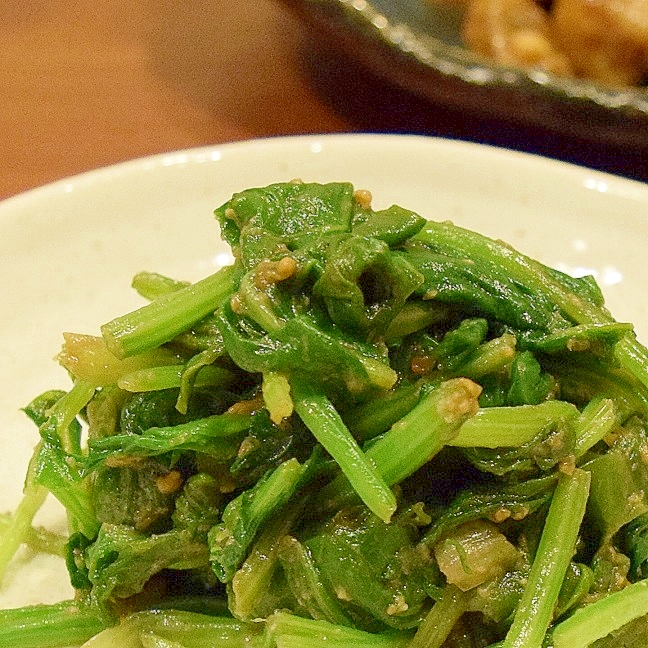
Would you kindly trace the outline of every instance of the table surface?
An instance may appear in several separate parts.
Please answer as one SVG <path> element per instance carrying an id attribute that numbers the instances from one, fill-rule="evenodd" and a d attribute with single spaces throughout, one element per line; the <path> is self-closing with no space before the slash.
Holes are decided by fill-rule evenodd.
<path id="1" fill-rule="evenodd" d="M 196 0 L 179 3 L 172 0 L 32 0 L 4 0 L 0 5 L 0 132 L 0 199 L 63 177 L 140 156 L 182 148 L 276 135 L 357 131 L 412 132 L 474 140 L 545 154 L 636 177 L 645 161 L 626 159 L 616 151 L 584 150 L 576 143 L 537 133 L 514 132 L 483 124 L 477 119 L 435 107 L 368 74 L 324 43 L 315 44 L 302 20 L 279 0 L 256 0 L 252 3 Z"/>

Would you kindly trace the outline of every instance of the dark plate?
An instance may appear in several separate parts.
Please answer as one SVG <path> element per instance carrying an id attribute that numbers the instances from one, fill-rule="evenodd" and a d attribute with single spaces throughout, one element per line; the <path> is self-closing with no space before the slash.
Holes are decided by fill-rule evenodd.
<path id="1" fill-rule="evenodd" d="M 436 7 L 422 0 L 284 0 L 307 22 L 319 39 L 331 43 L 366 69 L 395 85 L 434 103 L 485 119 L 495 119 L 521 126 L 527 126 L 596 145 L 611 146 L 628 155 L 648 153 L 648 87 L 614 89 L 583 80 L 559 78 L 545 73 L 495 65 L 462 47 L 459 38 L 460 16 L 456 10 Z"/>

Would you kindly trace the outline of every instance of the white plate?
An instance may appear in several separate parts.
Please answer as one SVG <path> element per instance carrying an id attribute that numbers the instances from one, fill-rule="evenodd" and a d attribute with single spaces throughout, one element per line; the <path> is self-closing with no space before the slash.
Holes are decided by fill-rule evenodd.
<path id="1" fill-rule="evenodd" d="M 208 274 L 229 258 L 211 212 L 239 189 L 298 178 L 308 181 L 348 180 L 372 192 L 376 208 L 398 203 L 433 219 L 446 219 L 507 241 L 548 264 L 578 274 L 594 272 L 617 319 L 635 322 L 640 338 L 648 341 L 648 276 L 644 271 L 648 234 L 648 185 L 532 156 L 471 144 L 413 136 L 328 135 L 252 141 L 184 151 L 137 160 L 58 182 L 0 203 L 0 422 L 0 510 L 13 509 L 19 500 L 23 475 L 38 434 L 20 409 L 44 389 L 70 387 L 66 374 L 52 359 L 60 348 L 62 331 L 97 333 L 100 324 L 141 304 L 129 282 L 138 270 L 152 270 L 192 281 Z M 34 602 L 51 602 L 72 595 L 62 561 L 23 555 L 11 565 L 9 582 L 0 591 L 0 608 Z M 54 526 L 63 524 L 59 508 L 52 503 L 40 520 Z"/>

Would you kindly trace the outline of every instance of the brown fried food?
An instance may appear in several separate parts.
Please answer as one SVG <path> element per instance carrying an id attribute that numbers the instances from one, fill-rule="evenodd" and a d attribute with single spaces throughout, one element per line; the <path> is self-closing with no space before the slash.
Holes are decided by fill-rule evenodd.
<path id="1" fill-rule="evenodd" d="M 541 69 L 559 75 L 569 75 L 573 73 L 571 66 L 567 58 L 554 43 L 548 13 L 533 0 L 473 0 L 467 7 L 463 25 L 462 38 L 469 48 L 502 64 Z"/>
<path id="2" fill-rule="evenodd" d="M 577 76 L 589 78 L 611 85 L 637 85 L 648 78 L 648 0 L 554 0 L 550 15 L 551 25 L 556 41 L 568 57 Z"/>

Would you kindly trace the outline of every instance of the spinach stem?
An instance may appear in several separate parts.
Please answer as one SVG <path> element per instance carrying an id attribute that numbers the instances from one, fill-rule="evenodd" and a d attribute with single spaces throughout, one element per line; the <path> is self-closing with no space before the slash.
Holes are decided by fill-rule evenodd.
<path id="1" fill-rule="evenodd" d="M 501 648 L 541 648 L 547 630 L 552 620 L 554 610 L 567 569 L 573 556 L 589 493 L 590 473 L 576 468 L 571 475 L 561 474 L 552 499 L 536 555 L 533 561 L 527 582 L 509 630 Z"/>
<path id="2" fill-rule="evenodd" d="M 77 645 L 84 642 L 103 630 L 107 626 L 107 621 L 103 614 L 95 608 L 82 605 L 74 601 L 65 601 L 49 605 L 35 605 L 12 609 L 0 610 L 0 645 L 15 648 L 50 648 Z"/>
<path id="3" fill-rule="evenodd" d="M 441 597 L 433 606 L 419 626 L 414 637 L 406 648 L 441 648 L 454 626 L 465 611 L 467 606 L 467 596 L 460 589 L 453 585 L 446 585 Z"/>
<path id="4" fill-rule="evenodd" d="M 294 376 L 291 381 L 295 410 L 304 423 L 327 451 L 335 460 L 357 494 L 370 510 L 385 522 L 389 521 L 396 508 L 396 500 L 393 493 L 380 475 L 374 463 L 365 455 L 333 406 L 326 396 L 313 390 L 304 382 Z"/>
<path id="5" fill-rule="evenodd" d="M 579 415 L 578 409 L 570 402 L 556 400 L 551 400 L 535 405 L 489 407 L 481 409 L 461 426 L 457 435 L 448 444 L 459 447 L 483 447 L 487 448 L 508 447 L 517 447 L 530 442 L 550 425 L 573 420 Z"/>
<path id="6" fill-rule="evenodd" d="M 233 288 L 234 266 L 226 266 L 208 277 L 173 292 L 164 295 L 136 310 L 112 320 L 100 327 L 107 347 L 117 358 L 125 358 L 157 347 L 168 342 L 206 316 L 215 311 L 231 293 Z"/>
<path id="7" fill-rule="evenodd" d="M 579 609 L 572 615 L 557 625 L 553 633 L 553 642 L 554 648 L 586 648 L 599 639 L 607 635 L 633 620 L 648 613 L 648 578 L 629 585 L 623 589 L 608 595 L 591 604 Z"/>
<path id="8" fill-rule="evenodd" d="M 469 379 L 458 378 L 448 380 L 431 389 L 408 414 L 398 421 L 383 435 L 369 445 L 366 451 L 367 456 L 377 465 L 381 475 L 390 486 L 403 480 L 424 465 L 455 437 L 461 425 L 478 411 L 477 399 L 480 392 L 480 387 Z"/>
<path id="9" fill-rule="evenodd" d="M 309 619 L 284 612 L 277 612 L 268 618 L 266 625 L 267 642 L 263 647 L 278 646 L 285 648 L 405 648 L 411 635 L 405 632 L 370 633 L 362 630 L 333 624 L 326 621 Z"/>
<path id="10" fill-rule="evenodd" d="M 1 580 L 10 562 L 23 542 L 25 542 L 30 533 L 33 519 L 47 497 L 48 491 L 45 487 L 36 485 L 28 482 L 21 500 L 6 526 L 0 533 L 0 580 Z"/>

